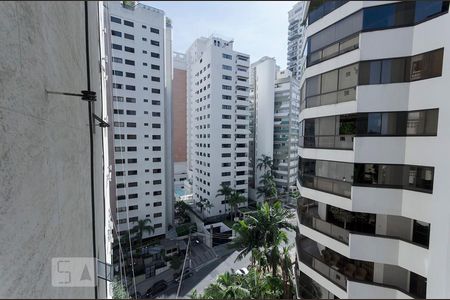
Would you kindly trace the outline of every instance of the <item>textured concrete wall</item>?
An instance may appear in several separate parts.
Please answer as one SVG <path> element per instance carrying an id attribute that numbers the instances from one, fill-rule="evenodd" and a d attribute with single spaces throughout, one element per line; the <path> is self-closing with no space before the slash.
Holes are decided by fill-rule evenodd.
<path id="1" fill-rule="evenodd" d="M 87 103 L 79 98 L 47 94 L 46 90 L 78 93 L 87 88 L 84 25 L 84 2 L 11 2 L 0 2 L 0 203 L 0 298 L 24 297 L 93 298 L 94 288 L 56 288 L 51 285 L 51 257 L 78 256 L 84 257 L 93 255 L 89 152 L 89 135 Z M 101 169 L 96 171 L 97 197 L 96 209 L 103 209 Z M 95 134 L 95 156 L 101 155 L 101 134 Z M 93 61 L 91 74 L 99 73 L 98 62 Z M 99 236 L 103 230 L 98 230 L 97 239 L 101 242 L 105 236 Z M 91 3 L 91 12 L 95 13 L 95 3 Z M 96 42 L 91 49 L 99 48 Z M 97 159 L 96 166 L 101 165 L 101 161 Z M 102 226 L 101 218 L 96 224 Z M 92 87 L 98 92 L 99 86 Z M 95 56 L 95 50 L 90 53 Z"/>

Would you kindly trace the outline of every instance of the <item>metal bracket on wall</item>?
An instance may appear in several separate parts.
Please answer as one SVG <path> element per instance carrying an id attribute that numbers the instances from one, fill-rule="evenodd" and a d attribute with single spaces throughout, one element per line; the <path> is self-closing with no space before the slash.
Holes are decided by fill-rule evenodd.
<path id="1" fill-rule="evenodd" d="M 98 126 L 102 128 L 109 127 L 110 125 L 110 124 L 106 122 L 98 116 L 97 115 L 93 113 L 92 115 L 95 120 L 99 122 Z"/>
<path id="2" fill-rule="evenodd" d="M 96 101 L 96 92 L 92 91 L 88 91 L 84 90 L 81 91 L 81 94 L 64 92 L 52 91 L 50 91 L 46 90 L 46 93 L 51 94 L 61 95 L 70 96 L 81 97 L 81 100 L 92 102 L 92 101 Z"/>

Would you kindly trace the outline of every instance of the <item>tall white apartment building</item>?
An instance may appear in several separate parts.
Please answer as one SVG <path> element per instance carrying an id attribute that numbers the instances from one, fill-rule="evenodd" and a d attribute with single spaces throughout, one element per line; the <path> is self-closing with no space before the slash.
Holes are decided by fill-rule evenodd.
<path id="1" fill-rule="evenodd" d="M 274 113 L 273 146 L 273 159 L 274 179 L 282 198 L 288 197 L 291 190 L 295 189 L 296 184 L 298 159 L 299 124 L 300 102 L 300 89 L 298 80 L 294 78 L 289 70 L 283 70 L 277 72 L 275 83 Z"/>
<path id="2" fill-rule="evenodd" d="M 192 185 L 193 199 L 197 204 L 205 218 L 223 215 L 230 212 L 230 208 L 224 200 L 223 196 L 216 196 L 221 184 L 226 184 L 248 197 L 248 154 L 249 114 L 248 108 L 249 84 L 248 79 L 249 55 L 233 50 L 233 41 L 213 36 L 207 38 L 198 38 L 187 51 L 188 134 L 188 171 Z"/>
<path id="3" fill-rule="evenodd" d="M 294 78 L 289 70 L 280 71 L 274 58 L 264 57 L 251 65 L 250 78 L 250 123 L 249 194 L 249 198 L 255 201 L 262 200 L 258 192 L 262 176 L 267 170 L 257 168 L 258 160 L 264 155 L 270 157 L 273 162 L 273 173 L 279 196 L 288 195 L 291 186 L 295 188 L 297 175 L 299 126 L 300 90 L 298 81 Z"/>
<path id="4" fill-rule="evenodd" d="M 450 203 L 449 199 L 450 105 L 448 99 L 450 92 L 450 31 L 449 1 L 355 1 L 323 3 L 311 0 L 307 33 L 308 44 L 307 67 L 301 82 L 301 146 L 299 150 L 299 188 L 301 196 L 298 203 L 299 234 L 297 238 L 298 262 L 298 294 L 302 298 L 450 298 Z"/>
<path id="5" fill-rule="evenodd" d="M 273 159 L 274 131 L 273 121 L 274 117 L 274 100 L 275 94 L 274 85 L 277 68 L 276 62 L 274 58 L 267 57 L 263 57 L 256 62 L 251 64 L 250 71 L 250 139 L 249 143 L 250 147 L 249 154 L 249 198 L 254 201 L 262 201 L 262 196 L 257 192 L 260 185 L 261 177 L 267 170 L 258 168 L 258 160 L 263 158 L 263 156 L 267 156 Z"/>
<path id="6" fill-rule="evenodd" d="M 161 10 L 141 4 L 133 6 L 125 6 L 120 2 L 108 1 L 110 18 L 113 86 L 115 170 L 117 205 L 117 230 L 123 234 L 136 225 L 138 220 L 149 219 L 155 230 L 153 234 L 145 233 L 144 238 L 155 236 L 164 236 L 172 218 L 173 196 L 173 178 L 171 140 L 171 94 L 172 72 L 171 28 L 170 21 Z"/>
<path id="7" fill-rule="evenodd" d="M 287 63 L 287 67 L 292 73 L 293 77 L 299 80 L 303 71 L 304 63 L 304 50 L 306 38 L 305 33 L 305 27 L 306 9 L 308 1 L 300 1 L 294 5 L 294 6 L 288 13 L 288 42 Z"/>

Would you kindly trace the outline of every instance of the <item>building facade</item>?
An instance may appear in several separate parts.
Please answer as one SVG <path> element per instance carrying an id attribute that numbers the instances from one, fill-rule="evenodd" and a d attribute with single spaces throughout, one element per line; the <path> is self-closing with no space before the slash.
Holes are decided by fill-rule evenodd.
<path id="1" fill-rule="evenodd" d="M 273 58 L 264 57 L 251 65 L 250 80 L 250 115 L 249 186 L 249 198 L 254 201 L 262 200 L 257 188 L 262 186 L 261 179 L 266 170 L 258 168 L 258 160 L 267 155 L 273 162 L 272 170 L 279 197 L 285 199 L 289 194 L 290 189 L 296 189 L 298 157 L 299 122 L 300 96 L 300 90 L 298 81 L 292 77 L 290 70 L 280 70 Z"/>
<path id="2" fill-rule="evenodd" d="M 281 197 L 287 199 L 291 190 L 295 189 L 296 185 L 298 158 L 299 124 L 300 102 L 300 89 L 298 80 L 294 78 L 288 69 L 277 72 L 275 83 L 273 138 L 273 159 L 274 179 Z"/>
<path id="3" fill-rule="evenodd" d="M 187 92 L 186 88 L 187 80 L 186 76 L 187 76 L 186 56 L 182 53 L 174 52 L 173 59 L 173 140 L 172 144 L 173 146 L 174 168 L 174 186 L 176 195 L 181 195 L 185 194 L 184 187 L 184 182 L 187 178 Z"/>
<path id="4" fill-rule="evenodd" d="M 256 62 L 251 64 L 250 71 L 250 138 L 249 143 L 250 147 L 249 154 L 249 198 L 254 201 L 263 201 L 262 195 L 258 194 L 258 188 L 263 174 L 268 171 L 263 168 L 258 168 L 258 160 L 263 158 L 263 156 L 267 156 L 273 159 L 274 139 L 274 129 L 273 122 L 269 121 L 274 119 L 274 106 L 275 88 L 274 83 L 277 70 L 275 58 L 263 57 Z"/>
<path id="5" fill-rule="evenodd" d="M 103 14 L 103 2 L 1 2 L 0 7 L 1 30 L 0 59 L 2 94 L 0 98 L 0 153 L 1 157 L 0 178 L 0 234 L 2 241 L 0 248 L 1 281 L 0 298 L 111 298 L 111 288 L 101 271 L 106 263 L 111 263 L 111 237 L 112 227 L 108 189 L 110 165 L 108 135 L 110 127 L 99 127 L 99 121 L 109 122 L 109 105 L 106 94 L 108 86 Z M 80 287 L 77 278 L 80 274 L 69 267 L 73 257 L 97 258 L 97 273 L 88 266 L 91 282 L 84 281 Z M 69 96 L 62 93 L 79 95 L 84 90 L 95 92 L 97 101 L 87 101 L 78 96 Z M 60 261 L 61 270 L 72 271 L 72 281 L 68 284 L 66 273 L 59 277 L 57 266 Z"/>
<path id="6" fill-rule="evenodd" d="M 187 81 L 188 103 L 188 169 L 189 180 L 192 184 L 193 199 L 205 218 L 227 214 L 231 211 L 223 196 L 216 196 L 221 184 L 226 184 L 248 197 L 248 137 L 249 131 L 248 106 L 249 84 L 248 80 L 249 56 L 233 50 L 233 41 L 212 36 L 208 38 L 198 38 L 187 51 Z"/>
<path id="7" fill-rule="evenodd" d="M 171 23 L 163 11 L 141 4 L 130 6 L 122 5 L 122 2 L 109 2 L 111 50 L 114 120 L 114 146 L 117 223 L 117 229 L 120 234 L 126 233 L 136 225 L 139 220 L 149 219 L 154 229 L 153 233 L 145 233 L 144 238 L 155 236 L 164 236 L 168 226 L 172 220 L 173 198 L 172 139 L 171 127 L 172 101 L 171 96 L 172 74 Z"/>
<path id="8" fill-rule="evenodd" d="M 308 1 L 300 1 L 294 5 L 294 6 L 288 13 L 288 42 L 287 63 L 287 67 L 292 73 L 293 77 L 299 80 L 303 71 L 304 59 L 305 59 L 304 52 L 306 39 L 305 32 L 305 26 L 306 12 Z"/>
<path id="9" fill-rule="evenodd" d="M 447 51 L 450 47 L 450 17 L 448 13 L 449 3 L 444 1 L 379 2 L 375 1 L 355 1 L 322 3 L 311 1 L 309 14 L 307 67 L 301 82 L 301 128 L 298 183 L 301 196 L 298 202 L 299 234 L 296 240 L 298 253 L 298 290 L 300 298 L 450 298 L 450 237 L 447 232 L 450 227 L 447 171 L 450 166 L 448 158 L 450 129 L 450 107 L 448 103 L 450 62 Z"/>

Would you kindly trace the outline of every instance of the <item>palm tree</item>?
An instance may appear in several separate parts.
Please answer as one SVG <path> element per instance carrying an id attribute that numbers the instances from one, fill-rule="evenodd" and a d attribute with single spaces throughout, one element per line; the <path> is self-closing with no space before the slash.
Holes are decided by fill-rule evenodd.
<path id="1" fill-rule="evenodd" d="M 294 247 L 293 245 L 289 245 L 282 248 L 280 260 L 280 265 L 282 273 L 282 277 L 284 284 L 285 289 L 284 292 L 284 297 L 282 298 L 290 298 L 291 294 L 292 294 L 291 290 L 293 273 L 292 269 L 293 263 L 291 257 L 290 250 Z"/>
<path id="2" fill-rule="evenodd" d="M 277 197 L 277 193 L 276 184 L 274 180 L 273 176 L 269 171 L 262 175 L 262 176 L 259 183 L 260 185 L 257 189 L 258 196 L 259 195 L 265 196 L 265 200 L 271 201 L 273 200 Z"/>
<path id="3" fill-rule="evenodd" d="M 234 218 L 236 215 L 237 210 L 240 204 L 248 200 L 240 193 L 236 191 L 234 191 L 231 195 L 229 199 L 229 203 L 231 208 L 232 216 L 232 220 L 234 220 Z"/>
<path id="4" fill-rule="evenodd" d="M 226 205 L 233 191 L 231 187 L 227 184 L 221 183 L 221 187 L 217 192 L 216 197 L 220 196 L 224 196 L 224 197 L 225 213 L 226 211 Z"/>
<path id="5" fill-rule="evenodd" d="M 272 171 L 273 165 L 273 160 L 268 156 L 263 154 L 262 157 L 263 158 L 258 158 L 257 163 L 257 168 L 260 170 L 265 169 L 263 170 L 268 170 Z"/>
<path id="6" fill-rule="evenodd" d="M 204 203 L 204 208 L 209 210 L 208 211 L 208 212 L 211 210 L 209 209 L 215 206 L 208 200 L 207 199 Z"/>
<path id="7" fill-rule="evenodd" d="M 133 227 L 131 231 L 135 233 L 136 233 L 135 238 L 140 241 L 140 248 L 138 249 L 142 249 L 143 240 L 143 236 L 145 232 L 149 233 L 150 234 L 154 232 L 155 231 L 153 226 L 149 225 L 146 224 L 151 223 L 151 220 L 149 219 L 142 219 L 144 220 L 139 220 L 137 224 Z"/>
<path id="8" fill-rule="evenodd" d="M 254 214 L 248 214 L 245 219 L 234 224 L 233 228 L 237 234 L 236 238 L 234 238 L 230 245 L 232 247 L 239 251 L 236 261 L 240 260 L 255 249 L 259 251 L 262 251 L 267 254 L 268 258 L 274 258 L 275 251 L 271 257 L 268 250 L 277 251 L 272 249 L 273 245 L 279 245 L 283 242 L 287 242 L 287 235 L 283 230 L 295 230 L 296 227 L 287 221 L 293 217 L 292 212 L 284 208 L 278 200 L 271 207 L 266 201 Z M 252 256 L 252 263 L 255 263 L 255 259 Z"/>

